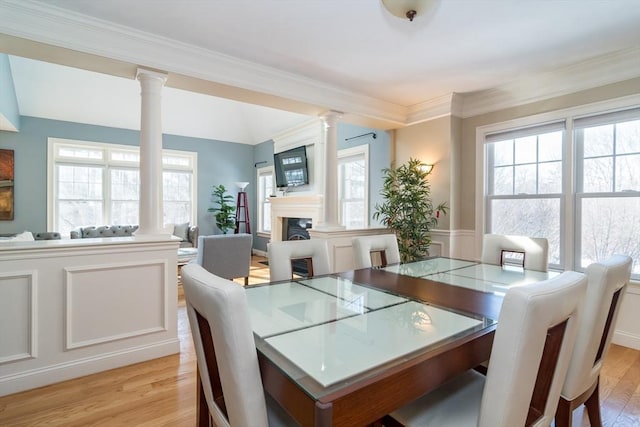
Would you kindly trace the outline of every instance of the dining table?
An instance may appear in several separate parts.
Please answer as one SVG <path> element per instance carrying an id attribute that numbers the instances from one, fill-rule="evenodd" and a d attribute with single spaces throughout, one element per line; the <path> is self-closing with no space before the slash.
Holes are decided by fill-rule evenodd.
<path id="1" fill-rule="evenodd" d="M 374 423 L 386 415 L 489 359 L 503 297 L 509 288 L 548 279 L 560 273 L 534 271 L 442 257 L 434 257 L 415 262 L 356 270 L 316 277 L 269 283 L 245 287 L 264 390 L 302 426 L 362 426 Z"/>

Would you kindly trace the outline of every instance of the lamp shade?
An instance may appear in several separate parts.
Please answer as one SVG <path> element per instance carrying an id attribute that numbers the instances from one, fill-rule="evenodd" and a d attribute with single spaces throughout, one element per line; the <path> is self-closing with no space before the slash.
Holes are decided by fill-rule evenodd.
<path id="1" fill-rule="evenodd" d="M 381 0 L 386 9 L 395 16 L 413 21 L 414 17 L 424 15 L 432 8 L 436 6 L 438 0 Z"/>
<path id="2" fill-rule="evenodd" d="M 421 166 L 421 170 L 427 174 L 429 174 L 432 172 L 434 164 L 424 164 Z"/>
<path id="3" fill-rule="evenodd" d="M 235 182 L 236 186 L 241 190 L 239 191 L 244 191 L 244 189 L 248 186 L 249 182 Z"/>

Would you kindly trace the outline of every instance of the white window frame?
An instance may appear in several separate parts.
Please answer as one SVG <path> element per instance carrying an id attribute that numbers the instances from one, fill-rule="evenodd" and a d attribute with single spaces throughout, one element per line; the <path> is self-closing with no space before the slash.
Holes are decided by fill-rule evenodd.
<path id="1" fill-rule="evenodd" d="M 106 214 L 111 205 L 109 178 L 105 176 L 109 167 L 128 169 L 139 169 L 139 162 L 135 160 L 114 160 L 112 154 L 116 152 L 132 154 L 139 158 L 139 147 L 135 146 L 87 141 L 56 138 L 48 138 L 47 173 L 47 230 L 55 230 L 57 226 L 56 189 L 57 184 L 56 175 L 56 164 L 83 165 L 88 165 L 100 166 L 104 168 L 103 189 L 103 218 L 109 218 Z M 187 171 L 192 174 L 191 199 L 191 215 L 190 222 L 195 225 L 195 220 L 197 216 L 197 152 L 163 149 L 163 172 L 176 171 Z M 58 157 L 58 150 L 64 147 L 97 150 L 103 152 L 102 159 L 94 159 L 66 157 Z M 167 158 L 184 158 L 184 164 L 170 164 L 166 162 Z"/>
<path id="2" fill-rule="evenodd" d="M 541 166 L 549 161 L 540 161 L 539 157 L 540 153 L 536 151 L 536 162 L 529 165 L 535 165 L 536 171 L 536 191 L 529 193 L 501 194 L 488 194 L 491 187 L 491 174 L 488 169 L 494 165 L 490 165 L 490 158 L 486 162 L 486 182 L 484 199 L 485 207 L 484 212 L 486 213 L 484 227 L 487 231 L 491 202 L 499 200 L 511 201 L 536 200 L 557 200 L 559 205 L 559 216 L 558 218 L 560 246 L 562 250 L 563 244 L 562 245 L 564 227 L 562 223 L 564 204 L 563 205 L 565 185 L 563 181 L 558 192 L 538 192 L 538 185 L 540 182 L 538 174 Z M 493 149 L 490 143 L 501 141 L 515 140 L 520 138 L 544 135 L 550 132 L 562 132 L 562 137 L 561 141 L 563 150 L 561 161 L 564 169 L 564 163 L 567 150 L 563 148 L 568 144 L 568 136 L 566 128 L 566 120 L 557 120 L 549 123 L 541 123 L 534 126 L 521 128 L 504 132 L 493 133 L 485 135 L 485 149 L 484 153 L 486 156 L 487 151 Z M 560 265 L 564 265 L 563 258 L 564 252 L 560 249 L 559 258 L 559 263 L 552 264 L 551 261 L 549 266 L 558 268 Z M 515 174 L 515 168 L 521 166 L 514 157 L 514 164 L 513 165 Z M 514 175 L 512 184 L 515 186 L 516 181 Z M 564 177 L 565 169 L 562 172 Z"/>
<path id="3" fill-rule="evenodd" d="M 338 164 L 340 163 L 340 159 L 356 156 L 364 156 L 364 171 L 365 179 L 364 186 L 365 190 L 364 195 L 364 223 L 366 228 L 369 224 L 369 184 L 370 178 L 369 171 L 369 145 L 365 144 L 356 146 L 345 149 L 339 150 L 337 154 Z M 343 211 L 342 207 L 343 201 L 340 193 L 343 183 L 339 182 L 338 185 L 338 189 L 339 221 L 343 225 L 342 211 Z"/>
<path id="4" fill-rule="evenodd" d="M 256 169 L 256 182 L 257 188 L 256 195 L 257 217 L 257 235 L 267 238 L 270 238 L 271 234 L 271 230 L 264 230 L 262 226 L 264 213 L 264 203 L 270 203 L 268 198 L 272 195 L 262 194 L 263 190 L 260 184 L 260 176 L 271 175 L 273 184 L 273 191 L 276 192 L 275 181 L 275 171 L 274 166 L 266 166 Z M 270 225 L 271 221 L 269 221 Z"/>
<path id="5" fill-rule="evenodd" d="M 561 268 L 567 270 L 577 270 L 579 264 L 575 259 L 576 219 L 575 170 L 575 148 L 573 120 L 579 117 L 606 113 L 640 106 L 640 95 L 632 95 L 626 97 L 530 116 L 478 127 L 476 129 L 476 196 L 475 205 L 476 209 L 475 228 L 476 258 L 480 260 L 482 249 L 482 240 L 485 233 L 486 213 L 485 197 L 487 193 L 488 183 L 488 174 L 485 154 L 486 150 L 485 142 L 488 135 L 509 130 L 528 127 L 554 121 L 566 120 L 566 136 L 563 156 L 564 162 L 563 174 L 565 178 L 562 189 L 563 193 L 561 200 L 562 205 L 561 231 L 562 247 L 560 257 L 562 261 Z"/>

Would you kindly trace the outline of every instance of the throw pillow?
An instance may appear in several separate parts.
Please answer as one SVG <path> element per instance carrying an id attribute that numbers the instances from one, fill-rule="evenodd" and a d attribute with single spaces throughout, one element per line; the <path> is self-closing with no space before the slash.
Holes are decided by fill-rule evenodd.
<path id="1" fill-rule="evenodd" d="M 181 241 L 186 241 L 188 240 L 189 222 L 182 224 L 177 224 L 175 225 L 173 234 L 181 239 Z"/>
<path id="2" fill-rule="evenodd" d="M 0 238 L 1 243 L 10 242 L 29 241 L 33 241 L 35 240 L 32 233 L 28 231 L 24 231 L 23 233 L 20 233 L 13 237 L 10 237 Z"/>
<path id="3" fill-rule="evenodd" d="M 24 231 L 24 232 L 17 235 L 16 238 L 17 241 L 33 241 L 35 240 L 32 233 L 28 231 Z"/>

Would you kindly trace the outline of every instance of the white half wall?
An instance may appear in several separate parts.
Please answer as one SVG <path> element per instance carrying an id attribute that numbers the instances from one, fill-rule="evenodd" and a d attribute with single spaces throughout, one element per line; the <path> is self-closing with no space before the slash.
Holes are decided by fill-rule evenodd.
<path id="1" fill-rule="evenodd" d="M 84 239 L 6 243 L 0 245 L 0 359 L 0 396 L 180 352 L 177 330 L 177 242 L 139 237 L 126 238 Z"/>

